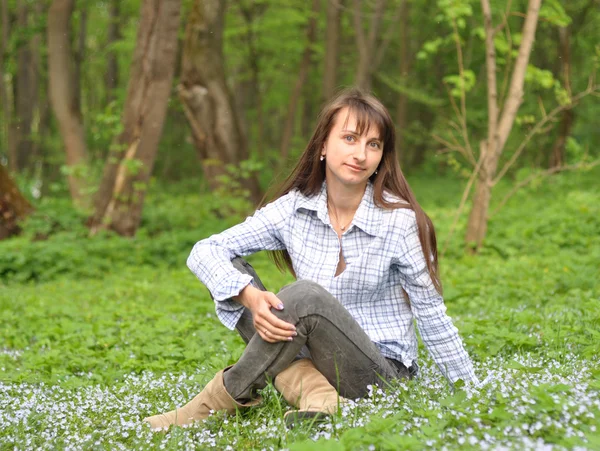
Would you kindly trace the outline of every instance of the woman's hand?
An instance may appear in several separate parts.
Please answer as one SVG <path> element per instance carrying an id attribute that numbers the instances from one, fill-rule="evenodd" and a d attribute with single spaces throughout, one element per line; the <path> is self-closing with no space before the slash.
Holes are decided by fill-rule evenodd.
<path id="1" fill-rule="evenodd" d="M 243 305 L 251 311 L 253 318 L 253 325 L 263 340 L 272 343 L 280 341 L 290 341 L 297 335 L 295 326 L 278 318 L 271 312 L 271 307 L 282 311 L 284 307 L 282 302 L 274 293 L 266 291 L 262 291 L 251 285 L 247 285 L 234 299 Z"/>

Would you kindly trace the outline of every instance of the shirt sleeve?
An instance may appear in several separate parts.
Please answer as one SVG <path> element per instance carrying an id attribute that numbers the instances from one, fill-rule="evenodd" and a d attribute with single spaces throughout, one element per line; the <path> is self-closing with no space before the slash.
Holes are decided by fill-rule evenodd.
<path id="1" fill-rule="evenodd" d="M 215 301 L 217 315 L 227 328 L 233 329 L 243 312 L 243 306 L 229 298 L 239 294 L 243 288 L 253 281 L 252 276 L 240 273 L 231 262 L 237 256 L 246 256 L 262 250 L 281 250 L 285 249 L 283 237 L 285 225 L 293 212 L 294 200 L 294 192 L 287 194 L 258 210 L 242 223 L 228 229 L 221 233 L 213 235 L 196 243 L 187 260 L 187 266 L 208 289 Z"/>
<path id="2" fill-rule="evenodd" d="M 451 384 L 460 379 L 467 383 L 473 383 L 478 384 L 478 380 L 474 372 L 472 363 L 464 347 L 457 330 L 451 319 L 446 313 L 446 307 L 442 297 L 436 290 L 427 268 L 423 251 L 418 234 L 418 228 L 414 212 L 410 211 L 409 219 L 403 227 L 404 231 L 401 236 L 398 255 L 395 262 L 400 274 L 400 278 L 403 288 L 408 294 L 410 301 L 410 305 L 423 341 L 437 366 Z"/>

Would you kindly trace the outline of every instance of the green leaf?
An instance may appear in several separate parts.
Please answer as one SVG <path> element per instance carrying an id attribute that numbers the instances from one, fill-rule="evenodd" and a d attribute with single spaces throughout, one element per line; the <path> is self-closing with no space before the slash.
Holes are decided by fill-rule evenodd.
<path id="1" fill-rule="evenodd" d="M 539 14 L 540 19 L 544 19 L 550 23 L 561 27 L 565 27 L 571 24 L 572 20 L 567 14 L 563 6 L 559 0 L 545 0 L 542 4 L 540 9 Z"/>
<path id="2" fill-rule="evenodd" d="M 507 367 L 505 368 L 517 369 L 523 372 L 530 373 L 537 373 L 543 371 L 543 367 L 528 367 L 515 360 L 510 360 L 505 366 Z"/>

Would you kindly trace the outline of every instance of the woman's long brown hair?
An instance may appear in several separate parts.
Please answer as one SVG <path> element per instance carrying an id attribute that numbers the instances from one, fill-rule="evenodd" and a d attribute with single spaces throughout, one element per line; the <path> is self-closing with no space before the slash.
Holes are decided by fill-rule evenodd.
<path id="1" fill-rule="evenodd" d="M 376 174 L 371 175 L 374 188 L 374 203 L 383 209 L 409 208 L 415 212 L 419 238 L 425 258 L 429 274 L 438 293 L 442 294 L 442 286 L 439 274 L 437 243 L 434 226 L 430 219 L 422 209 L 401 170 L 395 151 L 395 128 L 388 111 L 378 99 L 355 88 L 351 88 L 342 91 L 325 106 L 319 115 L 315 130 L 302 155 L 290 174 L 275 193 L 274 200 L 297 188 L 304 196 L 313 196 L 319 193 L 325 178 L 325 161 L 320 161 L 321 150 L 335 122 L 338 113 L 346 107 L 355 115 L 357 122 L 357 133 L 361 135 L 374 126 L 379 130 L 383 144 L 383 155 Z M 287 268 L 295 275 L 291 259 L 287 251 L 283 250 L 270 253 L 278 268 L 283 271 Z M 385 191 L 407 202 L 387 202 L 384 197 Z"/>

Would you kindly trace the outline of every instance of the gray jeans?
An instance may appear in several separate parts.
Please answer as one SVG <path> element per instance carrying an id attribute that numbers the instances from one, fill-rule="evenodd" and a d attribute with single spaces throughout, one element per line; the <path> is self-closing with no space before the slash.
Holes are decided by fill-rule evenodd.
<path id="1" fill-rule="evenodd" d="M 256 391 L 265 387 L 268 379 L 272 379 L 298 357 L 310 357 L 316 367 L 345 398 L 356 399 L 366 395 L 368 385 L 384 386 L 387 381 L 398 378 L 410 378 L 414 375 L 413 368 L 408 369 L 400 362 L 384 357 L 356 321 L 337 299 L 321 286 L 311 281 L 301 280 L 285 286 L 276 295 L 285 305 L 282 311 L 271 309 L 278 318 L 296 325 L 297 336 L 290 342 L 268 343 L 259 336 L 254 328 L 251 313 L 246 309 L 235 328 L 248 345 L 237 363 L 224 373 L 224 384 L 229 394 L 240 402 L 256 397 Z M 241 258 L 235 258 L 232 263 L 240 272 L 252 275 L 257 288 L 266 289 L 251 265 Z"/>

